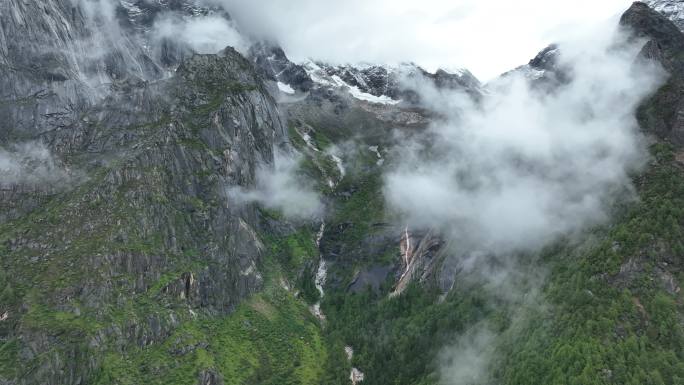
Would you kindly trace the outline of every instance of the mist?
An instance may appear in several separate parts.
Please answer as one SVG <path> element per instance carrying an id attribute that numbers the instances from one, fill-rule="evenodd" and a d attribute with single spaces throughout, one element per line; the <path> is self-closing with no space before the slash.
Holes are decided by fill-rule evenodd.
<path id="1" fill-rule="evenodd" d="M 463 92 L 438 90 L 414 79 L 408 86 L 417 89 L 428 106 L 442 116 L 423 133 L 398 137 L 400 148 L 395 150 L 393 167 L 384 177 L 384 195 L 389 206 L 401 214 L 410 228 L 437 228 L 449 241 L 448 264 L 461 274 L 458 279 L 478 282 L 511 312 L 514 324 L 526 321 L 519 309 L 524 305 L 539 309 L 545 306 L 539 290 L 545 274 L 543 267 L 521 264 L 517 256 L 537 252 L 561 237 L 568 239 L 592 226 L 607 222 L 615 203 L 636 198 L 631 177 L 648 163 L 647 140 L 639 130 L 635 116 L 636 106 L 662 83 L 666 75 L 659 66 L 636 58 L 644 42 L 630 40 L 628 31 L 619 30 L 614 19 L 576 32 L 569 40 L 560 42 L 557 67 L 570 80 L 550 86 L 526 77 L 523 71 L 516 71 L 489 84 L 481 101 L 475 101 Z M 498 336 L 488 328 L 476 327 L 442 350 L 441 382 L 451 385 L 471 385 L 485 382 Z"/>
<path id="2" fill-rule="evenodd" d="M 0 147 L 0 187 L 5 188 L 18 185 L 30 186 L 34 188 L 48 187 L 52 188 L 67 184 L 71 179 L 75 175 L 65 167 L 53 156 L 48 148 L 41 142 L 32 141 L 16 144 L 8 148 L 4 148 Z"/>
<path id="3" fill-rule="evenodd" d="M 350 0 L 342 2 L 307 0 L 282 1 L 274 0 L 253 1 L 243 0 L 203 0 L 207 3 L 222 5 L 246 33 L 254 37 L 276 40 L 291 57 L 298 61 L 312 58 L 336 64 L 364 62 L 392 64 L 403 62 L 413 62 L 431 71 L 441 68 L 469 68 L 479 79 L 488 80 L 528 60 L 541 47 L 562 39 L 568 32 L 589 21 L 601 20 L 621 12 L 629 6 L 632 0 L 604 0 L 600 2 L 581 0 L 572 2 L 558 1 L 526 0 L 513 2 L 465 0 L 450 1 L 432 0 L 417 2 L 409 0 Z"/>
<path id="4" fill-rule="evenodd" d="M 296 220 L 313 219 L 320 217 L 323 212 L 323 206 L 319 193 L 313 188 L 313 183 L 298 174 L 301 155 L 285 154 L 277 152 L 275 158 L 274 165 L 262 165 L 257 168 L 256 175 L 256 185 L 249 188 L 242 186 L 228 188 L 229 203 L 240 205 L 256 203 L 260 204 L 267 208 L 280 211 L 285 217 Z"/>
<path id="5" fill-rule="evenodd" d="M 566 42 L 560 46 L 559 66 L 571 75 L 571 81 L 550 91 L 534 86 L 520 74 L 514 74 L 492 84 L 482 102 L 477 104 L 464 94 L 437 91 L 424 86 L 421 92 L 423 99 L 446 118 L 433 124 L 424 138 L 405 141 L 400 152 L 398 165 L 386 175 L 384 192 L 388 203 L 406 216 L 410 226 L 423 227 L 435 226 L 454 234 L 463 243 L 480 250 L 503 252 L 536 250 L 560 236 L 575 232 L 606 219 L 608 204 L 619 194 L 627 194 L 631 188 L 630 173 L 639 170 L 647 160 L 644 139 L 638 129 L 634 113 L 639 102 L 657 87 L 664 74 L 655 66 L 634 61 L 641 45 L 627 42 L 621 33 L 605 28 L 590 35 L 607 37 Z"/>
<path id="6" fill-rule="evenodd" d="M 448 378 L 447 384 L 478 384 L 482 383 L 488 379 L 488 364 L 494 355 L 494 344 L 496 335 L 487 324 L 478 324 L 462 334 L 451 349 L 444 350 L 440 356 L 442 372 L 440 373 L 442 378 Z"/>
<path id="7" fill-rule="evenodd" d="M 152 33 L 152 40 L 157 41 L 163 38 L 186 44 L 195 52 L 202 54 L 211 54 L 216 53 L 230 45 L 241 53 L 245 54 L 249 47 L 249 42 L 245 40 L 230 22 L 222 16 L 212 15 L 188 18 L 183 18 L 172 15 L 166 15 L 155 21 L 154 27 Z"/>

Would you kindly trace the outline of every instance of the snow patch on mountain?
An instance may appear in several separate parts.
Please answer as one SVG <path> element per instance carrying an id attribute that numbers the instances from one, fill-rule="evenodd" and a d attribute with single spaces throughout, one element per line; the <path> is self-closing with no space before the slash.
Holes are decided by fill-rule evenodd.
<path id="1" fill-rule="evenodd" d="M 340 177 L 344 177 L 346 173 L 346 171 L 344 167 L 343 162 L 341 158 L 335 154 L 333 154 L 331 153 L 330 155 L 337 167 L 340 174 Z"/>
<path id="2" fill-rule="evenodd" d="M 379 166 L 381 166 L 384 162 L 382 155 L 379 150 L 379 146 L 375 145 L 377 146 L 369 146 L 368 149 L 376 155 L 378 159 L 376 163 Z"/>
<path id="3" fill-rule="evenodd" d="M 143 15 L 144 13 L 142 9 L 134 3 L 129 1 L 121 0 L 120 4 L 123 7 L 130 17 L 134 18 Z"/>
<path id="4" fill-rule="evenodd" d="M 547 71 L 543 69 L 538 69 L 533 67 L 529 65 L 525 65 L 520 67 L 516 70 L 525 78 L 532 81 L 537 80 L 542 78 L 546 75 Z"/>
<path id="5" fill-rule="evenodd" d="M 684 31 L 684 1 L 680 0 L 650 0 L 645 2 L 653 9 L 663 14 L 677 25 L 680 29 Z"/>
<path id="6" fill-rule="evenodd" d="M 390 105 L 398 104 L 402 100 L 396 100 L 386 95 L 374 95 L 360 89 L 359 86 L 350 84 L 344 80 L 337 74 L 329 74 L 332 69 L 328 67 L 324 68 L 323 66 L 318 64 L 313 61 L 309 61 L 303 64 L 303 66 L 307 73 L 313 81 L 321 86 L 347 90 L 351 96 L 357 99 L 371 103 Z M 365 81 L 358 73 L 349 73 L 358 82 L 365 85 Z"/>
<path id="7" fill-rule="evenodd" d="M 367 93 L 361 91 L 358 87 L 354 86 L 344 85 L 348 88 L 349 92 L 354 98 L 372 103 L 382 104 L 389 105 L 393 105 L 397 104 L 401 102 L 401 100 L 395 100 L 385 95 L 377 96 Z"/>
<path id="8" fill-rule="evenodd" d="M 278 87 L 281 92 L 291 95 L 295 93 L 295 90 L 288 84 L 278 81 L 277 84 Z"/>

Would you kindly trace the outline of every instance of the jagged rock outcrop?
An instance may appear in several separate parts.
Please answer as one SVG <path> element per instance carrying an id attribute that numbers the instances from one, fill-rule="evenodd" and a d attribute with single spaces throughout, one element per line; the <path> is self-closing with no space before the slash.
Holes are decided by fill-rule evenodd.
<path id="1" fill-rule="evenodd" d="M 288 59 L 284 51 L 278 46 L 264 42 L 253 45 L 250 49 L 249 56 L 254 63 L 255 67 L 259 69 L 264 76 L 268 79 L 288 85 L 299 91 L 305 92 L 310 90 L 313 86 L 313 82 L 303 67 L 292 62 Z"/>
<path id="2" fill-rule="evenodd" d="M 501 75 L 501 77 L 493 82 L 496 86 L 497 82 L 515 75 L 523 76 L 533 88 L 548 91 L 567 83 L 570 79 L 567 69 L 562 68 L 559 62 L 560 49 L 557 44 L 552 44 L 541 51 L 532 59 L 528 63 Z"/>
<path id="3" fill-rule="evenodd" d="M 400 243 L 400 249 L 402 262 L 396 282 L 391 295 L 398 295 L 402 293 L 411 282 L 430 283 L 436 283 L 430 279 L 439 275 L 438 267 L 442 261 L 439 253 L 443 245 L 443 241 L 432 231 L 428 231 L 421 234 L 415 234 L 409 231 L 408 226 L 403 232 Z M 447 292 L 450 286 L 442 291 Z"/>
<path id="4" fill-rule="evenodd" d="M 390 65 L 331 65 L 320 62 L 309 61 L 303 65 L 309 75 L 319 87 L 331 89 L 345 89 L 356 99 L 377 104 L 393 105 L 403 102 L 408 106 L 420 105 L 421 101 L 417 88 L 419 84 L 429 84 L 437 89 L 450 90 L 462 90 L 474 97 L 479 97 L 481 93 L 481 83 L 467 70 L 462 70 L 452 73 L 439 69 L 435 73 L 431 73 L 412 63 L 407 63 L 396 66 Z"/>
<path id="5" fill-rule="evenodd" d="M 114 5 L 118 22 L 124 25 L 132 27 L 137 31 L 143 34 L 150 32 L 156 19 L 161 15 L 168 16 L 168 12 L 181 16 L 205 16 L 211 14 L 220 14 L 224 16 L 229 17 L 222 8 L 216 7 L 209 7 L 204 2 L 197 0 L 156 0 L 152 1 L 144 0 L 118 0 Z"/>
<path id="6" fill-rule="evenodd" d="M 198 385 L 223 385 L 224 383 L 222 379 L 221 379 L 219 375 L 212 371 L 203 371 L 200 375 L 200 377 Z"/>
<path id="7" fill-rule="evenodd" d="M 634 39 L 644 39 L 645 43 L 639 55 L 640 60 L 646 60 L 655 62 L 667 71 L 667 82 L 652 97 L 640 106 L 637 116 L 644 131 L 677 145 L 684 145 L 684 123 L 680 117 L 681 111 L 684 111 L 684 61 L 680 54 L 684 48 L 684 35 L 672 21 L 643 2 L 635 2 L 621 17 L 620 26 L 628 31 Z M 527 64 L 507 73 L 502 76 L 504 78 L 513 74 L 521 74 L 529 80 L 532 85 L 546 91 L 551 90 L 567 82 L 571 75 L 558 63 L 559 47 L 553 44 L 543 50 Z"/>
<path id="8" fill-rule="evenodd" d="M 662 15 L 650 8 L 646 3 L 636 2 L 621 16 L 620 25 L 629 28 L 637 37 L 649 39 L 643 48 L 641 55 L 646 58 L 659 61 L 671 74 L 678 76 L 684 69 L 682 60 L 678 56 L 678 52 L 684 48 L 684 36 L 674 24 Z"/>
<path id="9" fill-rule="evenodd" d="M 669 75 L 667 82 L 647 101 L 640 108 L 637 116 L 643 128 L 648 132 L 652 133 L 677 145 L 684 145 L 684 120 L 681 116 L 684 109 L 684 59 L 680 56 L 684 46 L 684 34 L 667 18 L 650 8 L 646 3 L 636 2 L 621 16 L 620 25 L 631 30 L 637 38 L 643 38 L 647 40 L 640 54 L 643 59 L 656 61 L 662 65 Z"/>

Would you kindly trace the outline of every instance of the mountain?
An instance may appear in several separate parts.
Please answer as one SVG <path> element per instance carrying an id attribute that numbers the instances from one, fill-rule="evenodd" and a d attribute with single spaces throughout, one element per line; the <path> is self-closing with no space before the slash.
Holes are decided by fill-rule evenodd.
<path id="1" fill-rule="evenodd" d="M 330 64 L 315 60 L 293 63 L 278 43 L 244 38 L 250 47 L 203 53 L 186 40 L 158 32 L 159 23 L 217 20 L 240 31 L 228 8 L 195 0 L 41 1 L 8 0 L 0 4 L 0 354 L 0 384 L 438 384 L 679 384 L 684 378 L 684 300 L 682 296 L 684 203 L 684 135 L 679 118 L 684 107 L 684 34 L 680 31 L 677 1 L 635 2 L 619 20 L 632 41 L 644 41 L 630 62 L 663 67 L 662 82 L 635 110 L 646 160 L 625 174 L 628 186 L 610 186 L 605 218 L 530 249 L 503 250 L 479 239 L 480 231 L 495 234 L 533 220 L 535 213 L 517 212 L 512 224 L 503 205 L 490 210 L 500 221 L 483 230 L 467 213 L 487 209 L 483 199 L 457 209 L 457 231 L 440 225 L 436 217 L 455 210 L 446 203 L 427 213 L 427 224 L 406 216 L 387 198 L 394 186 L 405 207 L 440 197 L 425 175 L 449 175 L 471 196 L 490 183 L 502 192 L 501 180 L 488 181 L 452 165 L 459 158 L 491 177 L 493 170 L 519 170 L 505 182 L 541 174 L 565 189 L 573 175 L 560 175 L 514 151 L 500 158 L 487 145 L 493 137 L 465 134 L 443 135 L 439 128 L 485 119 L 483 112 L 504 102 L 490 97 L 516 79 L 526 82 L 529 99 L 510 109 L 539 114 L 544 102 L 571 86 L 577 73 L 562 65 L 563 45 L 550 45 L 527 63 L 484 85 L 467 70 L 429 72 L 414 64 Z M 584 175 L 604 167 L 611 148 L 603 142 L 587 150 L 600 163 L 581 170 Z M 601 113 L 580 102 L 582 113 L 568 119 L 581 122 Z M 605 171 L 587 190 L 600 190 L 612 174 Z M 497 130 L 509 149 L 519 138 Z M 586 194 L 563 199 L 562 205 L 579 205 Z M 555 123 L 563 123 L 563 108 L 552 104 Z M 570 164 L 586 155 L 576 151 L 561 161 Z M 470 153 L 451 142 L 469 142 L 477 150 Z M 567 132 L 561 142 L 573 143 L 582 135 Z M 461 193 L 444 179 L 448 198 Z M 546 227 L 573 220 L 557 215 Z M 516 193 L 515 207 L 530 198 Z M 626 140 L 606 132 L 609 141 Z"/>
<path id="2" fill-rule="evenodd" d="M 684 134 L 678 116 L 684 107 L 681 97 L 683 90 L 684 62 L 681 58 L 680 52 L 684 49 L 684 37 L 674 24 L 670 22 L 662 15 L 653 11 L 644 3 L 635 3 L 622 17 L 620 21 L 621 25 L 631 28 L 638 37 L 643 37 L 650 39 L 643 48 L 641 54 L 644 58 L 657 60 L 666 69 L 669 74 L 667 82 L 649 101 L 640 108 L 638 116 L 643 126 L 647 127 L 658 135 L 678 145 L 684 144 Z"/>
<path id="3" fill-rule="evenodd" d="M 684 25 L 684 5 L 680 1 L 674 0 L 650 0 L 645 2 L 650 8 L 660 13 L 665 16 L 669 19 L 681 30 Z"/>
<path id="4" fill-rule="evenodd" d="M 263 42 L 259 42 L 250 48 L 249 56 L 254 63 L 255 67 L 261 70 L 264 77 L 270 80 L 275 81 L 279 84 L 280 90 L 286 93 L 292 93 L 296 90 L 304 92 L 309 91 L 314 85 L 305 68 L 290 61 L 283 50 L 279 46 Z"/>
<path id="5" fill-rule="evenodd" d="M 318 61 L 310 60 L 301 64 L 296 64 L 290 61 L 282 49 L 276 45 L 261 42 L 252 46 L 248 55 L 266 78 L 277 82 L 279 90 L 287 94 L 293 94 L 297 91 L 302 92 L 326 90 L 339 90 L 346 91 L 356 99 L 377 104 L 397 104 L 403 101 L 409 104 L 420 104 L 419 96 L 412 84 L 428 80 L 435 87 L 440 89 L 465 90 L 474 94 L 480 93 L 481 83 L 466 69 L 451 73 L 441 69 L 433 74 L 410 62 L 400 65 L 377 65 L 369 64 L 347 65 L 333 65 Z"/>
<path id="6" fill-rule="evenodd" d="M 419 95 L 409 86 L 412 80 L 420 81 L 427 80 L 435 87 L 440 89 L 465 90 L 477 93 L 481 86 L 479 81 L 467 70 L 461 70 L 456 73 L 450 73 L 444 70 L 437 70 L 434 74 L 428 72 L 416 65 L 409 63 L 398 66 L 374 65 L 361 65 L 355 66 L 349 65 L 333 66 L 311 61 L 303 65 L 314 81 L 321 86 L 347 88 L 355 98 L 377 103 L 395 104 L 402 100 L 411 103 L 419 103 Z"/>

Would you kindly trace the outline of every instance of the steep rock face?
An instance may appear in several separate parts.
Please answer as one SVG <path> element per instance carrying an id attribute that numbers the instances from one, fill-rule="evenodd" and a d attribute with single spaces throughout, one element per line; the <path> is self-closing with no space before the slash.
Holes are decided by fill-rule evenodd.
<path id="1" fill-rule="evenodd" d="M 303 65 L 313 80 L 313 86 L 307 94 L 282 104 L 295 135 L 305 131 L 308 141 L 322 151 L 312 153 L 312 163 L 322 169 L 311 176 L 321 178 L 328 196 L 329 217 L 320 244 L 321 257 L 330 269 L 326 283 L 334 291 L 364 292 L 368 285 L 377 291 L 390 280 L 395 293 L 400 293 L 412 282 L 442 288 L 447 292 L 454 279 L 454 273 L 443 279 L 440 268 L 445 256 L 441 249 L 443 243 L 434 233 L 420 229 L 411 229 L 409 258 L 405 258 L 405 226 L 383 218 L 382 171 L 393 164 L 392 148 L 401 147 L 395 140 L 398 132 L 409 136 L 423 131 L 437 115 L 422 105 L 417 92 L 411 89 L 411 80 L 424 81 L 438 89 L 464 91 L 476 98 L 481 95 L 481 84 L 465 71 L 453 75 L 441 70 L 432 75 L 416 66 L 392 67 L 379 65 L 371 66 L 332 66 L 322 63 L 308 62 Z M 329 186 L 324 182 L 331 173 L 335 175 L 335 168 L 326 169 L 326 163 L 317 159 L 336 147 L 332 143 L 344 148 L 342 161 L 347 174 Z M 351 154 L 347 153 L 349 138 L 354 138 L 354 149 Z M 303 153 L 307 153 L 307 143 L 300 138 Z M 388 94 L 403 100 L 393 99 Z"/>
<path id="2" fill-rule="evenodd" d="M 162 37 L 152 40 L 151 33 L 156 21 L 161 18 L 187 18 L 215 15 L 229 19 L 229 15 L 220 9 L 204 7 L 194 0 L 162 1 L 56 0 L 37 2 L 13 0 L 0 3 L 0 68 L 0 117 L 8 128 L 0 133 L 1 138 L 29 136 L 59 128 L 74 122 L 85 109 L 102 100 L 112 89 L 167 77 L 183 60 L 192 56 L 194 50 L 185 43 Z"/>
<path id="3" fill-rule="evenodd" d="M 222 7 L 210 6 L 206 2 L 199 0 L 119 0 L 116 5 L 115 12 L 119 25 L 138 41 L 148 55 L 158 65 L 168 71 L 172 71 L 185 59 L 193 55 L 193 48 L 186 42 L 163 35 L 159 36 L 154 33 L 158 22 L 168 21 L 183 22 L 191 19 L 212 16 L 225 19 L 227 21 L 231 20 L 230 16 Z"/>
<path id="4" fill-rule="evenodd" d="M 324 74 L 332 78 L 337 77 L 350 86 L 356 87 L 361 91 L 376 96 L 388 96 L 394 99 L 399 99 L 399 86 L 396 71 L 394 69 L 383 66 L 373 65 L 359 67 L 349 66 L 333 66 L 323 65 Z M 414 69 L 412 68 L 406 71 L 406 73 Z"/>
<path id="5" fill-rule="evenodd" d="M 527 79 L 531 86 L 537 88 L 544 90 L 552 89 L 568 82 L 569 78 L 567 71 L 560 67 L 558 61 L 560 49 L 556 44 L 551 44 L 540 52 L 526 64 L 504 74 L 498 79 L 493 82 L 494 85 L 502 79 L 515 75 L 519 75 Z"/>
<path id="6" fill-rule="evenodd" d="M 620 20 L 620 25 L 631 29 L 637 37 L 641 37 L 649 39 L 643 49 L 642 54 L 647 58 L 657 60 L 669 71 L 678 77 L 684 68 L 678 54 L 684 47 L 684 36 L 674 24 L 662 15 L 649 8 L 647 4 L 639 2 L 635 2 L 622 16 Z"/>
<path id="7" fill-rule="evenodd" d="M 2 300 L 0 314 L 8 314 L 0 326 L 0 338 L 17 346 L 12 360 L 31 363 L 14 366 L 12 374 L 0 373 L 6 383 L 87 384 L 101 366 L 107 349 L 127 350 L 135 346 L 147 346 L 164 340 L 181 321 L 199 313 L 224 314 L 232 311 L 242 299 L 260 289 L 263 281 L 259 268 L 264 249 L 260 239 L 255 208 L 234 205 L 224 193 L 229 185 L 254 185 L 256 165 L 273 163 L 274 146 L 285 141 L 285 133 L 275 103 L 250 63 L 231 47 L 216 55 L 195 55 L 181 63 L 175 77 L 153 81 L 114 81 L 105 95 L 85 101 L 68 111 L 69 117 L 55 124 L 44 117 L 47 109 L 72 107 L 83 85 L 79 61 L 64 61 L 69 80 L 42 79 L 22 67 L 3 81 L 21 86 L 10 89 L 3 111 L 2 144 L 6 147 L 29 140 L 44 144 L 60 167 L 76 170 L 81 174 L 56 190 L 38 181 L 28 186 L 23 180 L 4 187 L 2 207 L 13 205 L 15 213 L 2 219 L 2 267 L 12 294 Z M 25 31 L 59 37 L 61 33 L 37 28 L 45 23 L 34 20 L 19 24 Z M 24 103 L 23 92 L 44 87 L 52 97 Z M 61 27 L 64 33 L 86 29 L 83 16 L 76 16 Z M 58 1 L 47 3 L 40 13 L 77 11 Z M 46 44 L 73 46 L 75 39 L 71 34 Z M 8 42 L 6 61 L 15 64 L 19 56 Z M 221 383 L 217 376 L 206 372 L 198 381 L 205 383 Z M 33 53 L 46 49 L 38 45 Z M 18 124 L 30 119 L 35 123 Z M 26 17 L 38 17 L 27 11 Z"/>
<path id="8" fill-rule="evenodd" d="M 684 145 L 684 121 L 680 116 L 684 108 L 684 60 L 680 54 L 684 48 L 684 35 L 672 22 L 662 15 L 648 7 L 645 3 L 636 2 L 621 16 L 620 25 L 630 29 L 637 37 L 648 39 L 640 54 L 642 58 L 660 63 L 669 74 L 666 84 L 657 91 L 655 95 L 641 106 L 637 116 L 643 128 L 652 133 L 677 145 Z"/>
<path id="9" fill-rule="evenodd" d="M 442 246 L 442 242 L 438 236 L 432 231 L 428 231 L 423 234 L 412 234 L 407 227 L 402 235 L 400 243 L 400 250 L 402 258 L 401 273 L 398 278 L 393 289 L 392 296 L 400 295 L 411 282 L 419 282 L 425 284 L 432 278 L 440 274 L 438 268 L 441 261 L 439 253 Z M 448 292 L 452 283 L 454 278 L 453 277 L 446 287 L 439 287 L 444 292 Z"/>
<path id="10" fill-rule="evenodd" d="M 313 82 L 303 67 L 294 63 L 289 60 L 283 50 L 280 47 L 263 42 L 253 45 L 250 49 L 249 56 L 256 66 L 266 78 L 288 85 L 300 91 L 308 91 L 313 87 Z"/>
<path id="11" fill-rule="evenodd" d="M 161 71 L 137 44 L 119 28 L 116 22 L 103 13 L 97 13 L 92 3 L 74 2 L 70 0 L 56 0 L 44 2 L 30 2 L 12 0 L 0 3 L 0 89 L 0 117 L 5 127 L 0 134 L 1 139 L 13 137 L 31 136 L 72 123 L 77 119 L 80 112 L 107 94 L 107 84 L 131 82 L 161 78 Z"/>

